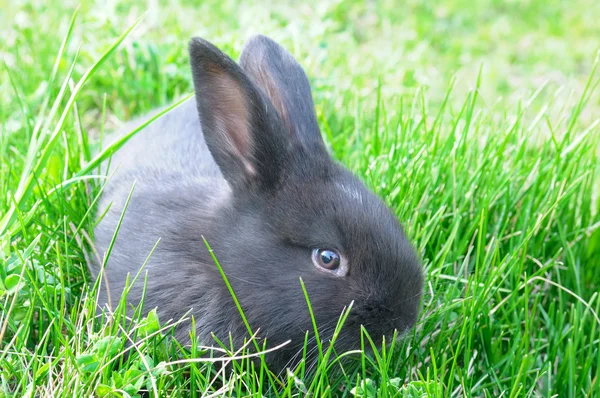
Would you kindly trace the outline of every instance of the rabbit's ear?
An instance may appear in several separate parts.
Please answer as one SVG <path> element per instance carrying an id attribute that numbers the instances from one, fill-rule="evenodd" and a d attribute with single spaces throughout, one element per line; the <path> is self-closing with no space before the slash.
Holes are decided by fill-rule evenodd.
<path id="1" fill-rule="evenodd" d="M 291 139 L 281 132 L 284 128 L 272 105 L 264 99 L 260 91 L 233 60 L 207 41 L 199 38 L 193 38 L 189 45 L 190 60 L 200 121 L 207 145 L 224 176 L 234 189 L 256 189 L 263 190 L 271 188 L 278 182 L 285 165 Z"/>
<path id="2" fill-rule="evenodd" d="M 325 146 L 323 142 L 317 121 L 309 81 L 303 69 L 290 53 L 270 38 L 260 35 L 256 35 L 247 42 L 240 57 L 240 66 L 270 100 L 282 121 L 292 140 L 298 141 L 309 151 L 325 151 Z"/>

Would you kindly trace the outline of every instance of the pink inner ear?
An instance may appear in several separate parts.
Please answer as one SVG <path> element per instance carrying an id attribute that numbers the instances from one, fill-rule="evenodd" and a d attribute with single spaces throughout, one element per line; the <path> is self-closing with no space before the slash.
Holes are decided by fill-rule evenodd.
<path id="1" fill-rule="evenodd" d="M 208 80 L 215 85 L 212 89 L 207 91 L 213 93 L 213 116 L 215 119 L 215 127 L 222 143 L 224 143 L 223 149 L 233 155 L 242 162 L 246 172 L 251 176 L 255 174 L 255 170 L 251 162 L 251 137 L 250 114 L 247 107 L 247 99 L 244 92 L 236 81 L 219 70 L 211 70 L 210 72 L 214 77 Z"/>
<path id="2" fill-rule="evenodd" d="M 289 134 L 293 136 L 293 128 L 289 118 L 286 106 L 281 95 L 280 88 L 275 83 L 269 73 L 264 66 L 264 62 L 257 62 L 257 57 L 248 59 L 246 66 L 258 87 L 260 87 L 271 102 L 280 118 L 283 122 Z"/>

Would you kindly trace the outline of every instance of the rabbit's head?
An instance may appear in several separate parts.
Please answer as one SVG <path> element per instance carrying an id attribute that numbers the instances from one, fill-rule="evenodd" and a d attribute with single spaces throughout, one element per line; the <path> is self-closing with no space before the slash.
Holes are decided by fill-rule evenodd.
<path id="1" fill-rule="evenodd" d="M 238 65 L 208 42 L 195 37 L 190 44 L 190 57 L 199 115 L 206 142 L 224 177 L 232 188 L 229 202 L 222 204 L 214 234 L 209 241 L 233 288 L 251 327 L 260 329 L 259 334 L 274 344 L 292 339 L 292 344 L 270 356 L 271 362 L 284 366 L 304 344 L 306 333 L 313 330 L 312 320 L 300 282 L 304 281 L 321 339 L 329 339 L 344 308 L 353 305 L 336 345 L 343 349 L 360 348 L 360 326 L 364 326 L 373 339 L 390 338 L 396 329 L 401 335 L 413 326 L 417 318 L 423 282 L 421 265 L 396 218 L 385 204 L 348 171 L 329 156 L 319 130 L 308 79 L 300 65 L 279 45 L 264 36 L 255 36 L 245 47 Z M 241 334 L 245 331 L 239 316 L 231 306 L 219 311 L 230 331 Z"/>

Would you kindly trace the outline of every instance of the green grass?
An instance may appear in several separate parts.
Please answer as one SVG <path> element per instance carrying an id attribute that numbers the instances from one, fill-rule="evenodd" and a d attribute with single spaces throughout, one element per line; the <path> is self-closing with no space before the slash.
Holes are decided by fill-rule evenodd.
<path id="1" fill-rule="evenodd" d="M 600 146 L 598 69 L 600 2 L 590 0 L 513 2 L 446 0 L 435 6 L 419 1 L 326 1 L 292 8 L 292 3 L 268 6 L 250 1 L 152 2 L 82 2 L 73 21 L 75 2 L 0 1 L 0 317 L 0 397 L 133 395 L 143 390 L 166 397 L 190 394 L 290 396 L 498 396 L 600 396 Z M 103 180 L 87 177 L 99 164 L 92 151 L 102 135 L 127 119 L 172 102 L 191 92 L 191 78 L 187 63 L 187 41 L 193 34 L 205 37 L 236 58 L 249 34 L 263 32 L 281 42 L 301 61 L 310 76 L 322 131 L 335 157 L 352 169 L 396 211 L 425 261 L 427 278 L 421 316 L 415 330 L 404 340 L 370 356 L 348 353 L 346 362 L 327 364 L 334 353 L 324 347 L 317 365 L 300 367 L 295 374 L 272 376 L 262 364 L 245 359 L 246 349 L 221 342 L 230 355 L 233 374 L 222 373 L 220 362 L 200 359 L 204 347 L 182 350 L 169 336 L 169 323 L 152 314 L 131 328 L 118 310 L 112 318 L 95 316 L 95 289 L 84 262 L 96 217 L 92 210 Z M 144 16 L 129 36 L 126 31 Z M 128 350 L 127 359 L 116 354 Z M 131 346 L 127 339 L 143 342 Z"/>

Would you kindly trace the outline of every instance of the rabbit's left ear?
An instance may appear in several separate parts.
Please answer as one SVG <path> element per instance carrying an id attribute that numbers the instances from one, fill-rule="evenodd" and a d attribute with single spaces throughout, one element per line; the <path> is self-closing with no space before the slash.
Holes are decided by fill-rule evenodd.
<path id="1" fill-rule="evenodd" d="M 271 104 L 266 101 L 260 91 L 235 62 L 212 44 L 200 38 L 195 38 L 190 41 L 189 52 L 199 118 L 206 143 L 215 161 L 226 179 L 238 194 L 251 191 L 268 192 L 278 185 L 286 169 L 290 166 L 289 153 L 292 140 L 286 135 L 281 133 L 284 128 Z"/>
<path id="2" fill-rule="evenodd" d="M 312 151 L 325 151 L 325 147 L 317 121 L 309 81 L 303 69 L 289 52 L 274 41 L 263 35 L 253 36 L 246 44 L 240 58 L 240 65 L 245 72 L 261 90 L 270 101 L 276 110 L 292 140 L 297 141 L 306 149 Z"/>

